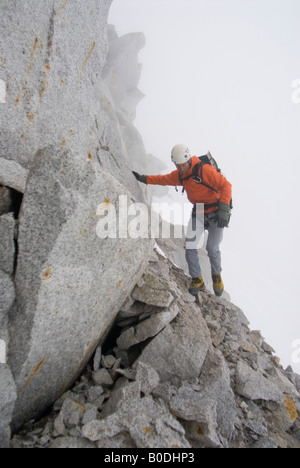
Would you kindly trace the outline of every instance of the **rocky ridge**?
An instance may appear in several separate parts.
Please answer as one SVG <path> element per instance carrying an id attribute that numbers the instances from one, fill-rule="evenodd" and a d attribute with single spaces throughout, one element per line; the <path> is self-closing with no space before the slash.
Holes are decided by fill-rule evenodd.
<path id="1" fill-rule="evenodd" d="M 117 316 L 114 328 L 103 347 L 99 346 L 92 359 L 76 384 L 55 403 L 49 413 L 42 420 L 28 422 L 12 439 L 11 446 L 18 448 L 189 448 L 300 448 L 300 377 L 289 368 L 284 371 L 273 351 L 258 331 L 250 330 L 248 320 L 240 309 L 226 300 L 207 293 L 201 293 L 195 298 L 186 291 L 190 279 L 159 251 L 155 249 L 146 271 L 125 302 Z"/>

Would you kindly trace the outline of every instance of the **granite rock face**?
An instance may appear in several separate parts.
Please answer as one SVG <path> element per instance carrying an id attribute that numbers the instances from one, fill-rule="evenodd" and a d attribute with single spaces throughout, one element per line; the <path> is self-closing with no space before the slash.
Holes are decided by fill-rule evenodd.
<path id="1" fill-rule="evenodd" d="M 5 107 L 5 114 L 1 113 L 1 133 L 0 158 L 15 162 L 15 170 L 19 164 L 21 177 L 23 169 L 29 169 L 36 151 L 52 144 L 61 144 L 85 153 L 89 151 L 90 136 L 88 130 L 95 122 L 95 117 L 100 107 L 94 96 L 95 83 L 105 63 L 107 50 L 106 23 L 111 0 L 104 0 L 100 2 L 89 0 L 85 2 L 63 0 L 29 1 L 23 2 L 4 0 L 0 4 L 1 16 L 1 32 L 0 36 L 1 60 L 1 78 L 6 84 L 7 91 Z"/>
<path id="2" fill-rule="evenodd" d="M 104 80 L 103 71 L 107 61 L 107 19 L 111 0 L 64 1 L 60 0 L 32 1 L 21 2 L 4 0 L 0 5 L 0 79 L 5 83 L 6 99 L 1 103 L 0 124 L 1 128 L 0 151 L 0 230 L 2 243 L 0 250 L 0 338 L 7 346 L 7 364 L 11 370 L 17 390 L 11 401 L 18 397 L 15 405 L 9 404 L 9 412 L 13 409 L 12 426 L 15 430 L 27 420 L 43 413 L 74 381 L 85 366 L 98 343 L 105 339 L 124 300 L 138 281 L 146 266 L 153 247 L 152 237 L 136 239 L 127 236 L 100 236 L 97 227 L 108 206 L 118 215 L 120 211 L 119 197 L 126 198 L 128 207 L 134 202 L 144 202 L 144 197 L 132 173 L 117 119 L 99 97 L 99 87 L 110 95 Z M 68 359 L 61 359 L 66 347 L 68 351 Z"/>

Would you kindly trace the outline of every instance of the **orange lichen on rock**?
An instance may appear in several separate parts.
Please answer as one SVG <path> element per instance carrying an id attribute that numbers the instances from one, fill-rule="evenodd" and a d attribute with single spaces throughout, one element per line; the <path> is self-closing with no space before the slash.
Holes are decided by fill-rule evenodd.
<path id="1" fill-rule="evenodd" d="M 284 405 L 286 409 L 290 419 L 293 422 L 295 422 L 298 417 L 298 415 L 295 403 L 289 395 L 286 395 L 285 402 L 284 400 Z"/>

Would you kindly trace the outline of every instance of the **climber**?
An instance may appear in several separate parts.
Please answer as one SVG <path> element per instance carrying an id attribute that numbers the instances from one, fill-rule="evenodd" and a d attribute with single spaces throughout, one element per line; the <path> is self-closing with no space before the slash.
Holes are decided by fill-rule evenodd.
<path id="1" fill-rule="evenodd" d="M 203 164 L 197 156 L 192 156 L 186 145 L 180 144 L 172 148 L 171 159 L 178 169 L 166 175 L 152 175 L 148 176 L 133 172 L 138 181 L 146 184 L 167 186 L 183 186 L 189 200 L 194 205 L 185 242 L 185 255 L 192 281 L 189 292 L 195 294 L 206 289 L 201 270 L 197 248 L 197 241 L 193 242 L 197 236 L 201 235 L 204 229 L 208 230 L 207 251 L 210 260 L 214 292 L 217 296 L 221 296 L 224 290 L 224 286 L 221 274 L 221 259 L 220 244 L 223 238 L 224 228 L 229 226 L 231 207 L 231 185 L 217 168 L 208 163 Z M 191 225 L 194 238 L 189 237 Z M 203 204 L 203 209 L 198 210 L 199 204 Z M 200 174 L 195 175 L 199 168 Z M 201 210 L 203 219 L 201 223 Z"/>

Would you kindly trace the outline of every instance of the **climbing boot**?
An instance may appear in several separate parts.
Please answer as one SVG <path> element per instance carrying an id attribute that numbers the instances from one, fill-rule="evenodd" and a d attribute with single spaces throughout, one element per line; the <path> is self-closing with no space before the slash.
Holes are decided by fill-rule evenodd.
<path id="1" fill-rule="evenodd" d="M 213 283 L 213 287 L 215 295 L 219 297 L 223 294 L 224 289 L 224 285 L 222 280 L 221 275 L 212 275 Z"/>
<path id="2" fill-rule="evenodd" d="M 193 295 L 196 295 L 198 292 L 207 290 L 206 289 L 205 284 L 203 279 L 202 276 L 198 276 L 200 277 L 193 278 L 191 285 L 189 289 L 189 293 Z"/>

